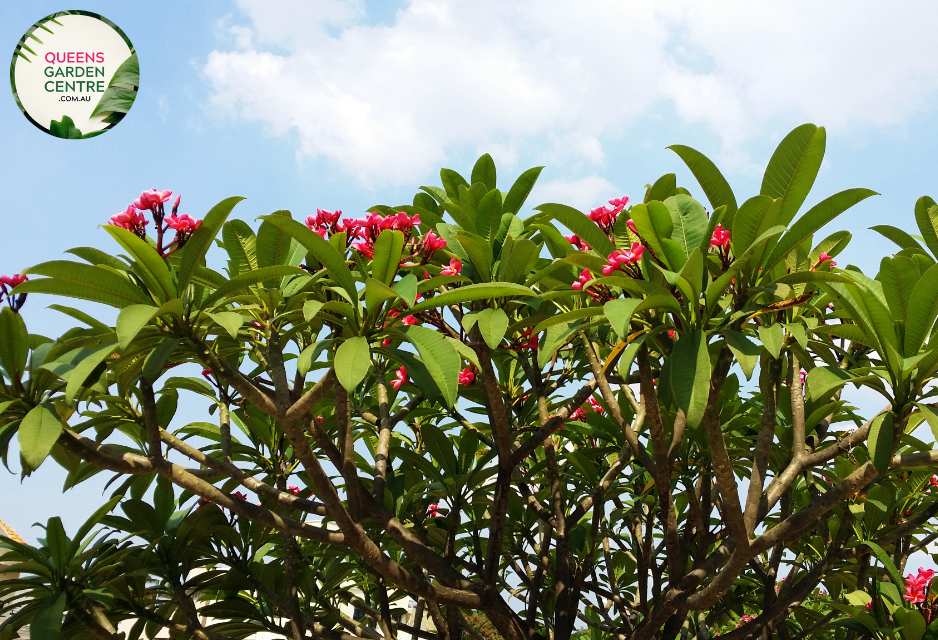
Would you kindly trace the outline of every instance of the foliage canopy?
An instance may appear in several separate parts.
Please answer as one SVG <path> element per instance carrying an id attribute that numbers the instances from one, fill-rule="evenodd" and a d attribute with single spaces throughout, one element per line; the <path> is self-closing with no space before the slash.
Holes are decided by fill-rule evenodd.
<path id="1" fill-rule="evenodd" d="M 931 468 L 938 458 L 938 414 L 930 403 L 938 362 L 938 204 L 924 196 L 914 206 L 921 238 L 884 224 L 874 228 L 900 247 L 873 277 L 833 261 L 852 237 L 842 230 L 815 242 L 814 233 L 874 192 L 848 188 L 801 212 L 824 157 L 825 129 L 805 124 L 786 136 L 769 162 L 760 193 L 740 203 L 715 165 L 694 148 L 671 147 L 694 175 L 711 211 L 669 173 L 650 185 L 641 204 L 619 198 L 586 214 L 561 204 L 541 204 L 526 218 L 521 212 L 541 169 L 527 170 L 502 192 L 491 157 L 480 157 L 468 178 L 443 168 L 442 187 L 422 187 L 409 206 L 375 206 L 360 221 L 322 210 L 302 223 L 285 210 L 261 217 L 259 228 L 229 217 L 241 198 L 224 199 L 199 221 L 163 211 L 170 192 L 149 191 L 105 228 L 120 249 L 75 248 L 73 258 L 36 265 L 6 293 L 11 305 L 0 312 L 0 448 L 6 461 L 15 439 L 26 476 L 50 456 L 69 471 L 66 489 L 102 472 L 113 472 L 113 497 L 71 538 L 53 517 L 38 548 L 0 538 L 18 578 L 1 583 L 4 638 L 28 623 L 38 638 L 128 638 L 245 638 L 264 630 L 284 638 L 391 638 L 413 629 L 395 621 L 394 604 L 408 594 L 438 630 L 423 637 L 590 638 L 787 637 L 938 637 L 929 575 L 902 579 L 908 557 L 938 537 Z M 51 306 L 84 324 L 53 339 L 29 333 L 16 309 L 38 292 L 99 303 L 119 311 L 113 324 L 60 304 Z M 847 384 L 881 394 L 884 410 L 864 417 L 841 395 Z M 176 409 L 183 395 L 203 398 L 209 413 L 194 420 Z M 369 614 L 364 623 L 347 618 L 338 607 L 350 602 Z"/>

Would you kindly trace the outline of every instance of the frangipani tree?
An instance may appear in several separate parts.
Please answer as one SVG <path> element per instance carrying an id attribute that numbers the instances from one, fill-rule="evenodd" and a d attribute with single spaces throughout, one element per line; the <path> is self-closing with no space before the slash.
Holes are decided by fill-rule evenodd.
<path id="1" fill-rule="evenodd" d="M 712 161 L 689 147 L 671 147 L 693 173 L 711 212 L 669 173 L 649 187 L 641 204 L 620 197 L 586 214 L 560 204 L 543 204 L 526 217 L 521 210 L 541 170 L 531 168 L 501 192 L 491 157 L 480 157 L 468 179 L 443 169 L 441 187 L 423 187 L 409 206 L 375 206 L 360 220 L 321 210 L 301 222 L 284 210 L 262 217 L 258 229 L 229 216 L 241 198 L 225 199 L 199 220 L 164 211 L 170 192 L 148 191 L 104 228 L 120 249 L 73 248 L 76 259 L 37 264 L 6 293 L 12 303 L 0 313 L 0 444 L 6 456 L 15 437 L 26 476 L 51 456 L 69 471 L 69 487 L 101 471 L 114 472 L 115 497 L 72 541 L 52 522 L 40 548 L 3 541 L 31 576 L 0 587 L 14 613 L 0 634 L 26 624 L 69 637 L 118 638 L 121 623 L 131 626 L 128 637 L 245 638 L 264 630 L 286 638 L 392 638 L 403 632 L 455 640 L 482 619 L 503 638 L 629 637 L 885 637 L 899 629 L 906 640 L 920 640 L 933 616 L 929 574 L 901 578 L 908 557 L 935 539 L 932 471 L 938 446 L 918 437 L 925 422 L 938 432 L 938 415 L 929 403 L 938 357 L 932 338 L 938 313 L 938 206 L 927 196 L 915 204 L 919 240 L 892 226 L 876 229 L 900 246 L 873 278 L 832 261 L 851 239 L 845 230 L 815 242 L 814 233 L 874 192 L 849 188 L 801 212 L 825 154 L 825 130 L 806 124 L 787 135 L 769 162 L 760 194 L 740 203 Z M 53 306 L 85 324 L 54 339 L 30 334 L 17 311 L 29 293 L 80 298 L 119 310 L 113 325 L 66 306 Z M 883 411 L 862 417 L 841 393 L 850 384 L 882 394 Z M 395 621 L 394 605 L 406 593 L 437 630 L 429 633 Z M 176 415 L 181 393 L 206 398 L 208 416 Z M 370 614 L 371 625 L 346 618 L 339 605 L 350 602 Z M 99 531 L 82 553 L 60 554 Z"/>

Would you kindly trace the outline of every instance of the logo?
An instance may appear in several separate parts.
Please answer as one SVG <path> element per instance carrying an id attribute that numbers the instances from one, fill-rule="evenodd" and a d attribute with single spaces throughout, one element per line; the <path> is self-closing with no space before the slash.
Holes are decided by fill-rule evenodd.
<path id="1" fill-rule="evenodd" d="M 125 117 L 134 102 L 139 84 L 139 68 L 138 59 L 131 41 L 117 25 L 100 15 L 86 11 L 75 10 L 58 12 L 40 20 L 27 31 L 16 46 L 12 58 L 10 76 L 14 98 L 26 118 L 40 129 L 56 137 L 74 139 L 93 137 L 112 128 Z"/>

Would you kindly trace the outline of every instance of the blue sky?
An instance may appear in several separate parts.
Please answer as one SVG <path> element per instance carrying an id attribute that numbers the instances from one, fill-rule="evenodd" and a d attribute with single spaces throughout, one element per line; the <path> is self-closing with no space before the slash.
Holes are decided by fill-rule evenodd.
<path id="1" fill-rule="evenodd" d="M 227 195 L 245 195 L 235 214 L 247 220 L 282 208 L 304 217 L 320 207 L 357 215 L 371 205 L 408 203 L 420 184 L 437 184 L 440 165 L 467 172 L 477 154 L 491 152 L 506 183 L 529 166 L 547 166 L 529 204 L 555 200 L 584 208 L 623 194 L 640 198 L 645 184 L 670 171 L 696 195 L 700 189 L 667 146 L 681 142 L 705 152 L 723 169 L 740 202 L 758 192 L 762 171 L 777 142 L 796 125 L 809 121 L 828 127 L 828 155 L 807 206 L 843 188 L 866 186 L 882 194 L 858 205 L 836 223 L 854 232 L 854 241 L 838 261 L 875 273 L 889 243 L 866 228 L 884 222 L 914 231 L 912 207 L 919 195 L 938 195 L 936 105 L 938 63 L 930 47 L 938 7 L 924 2 L 905 4 L 901 14 L 873 2 L 787 3 L 775 6 L 726 0 L 703 4 L 615 3 L 522 0 L 514 3 L 428 0 L 371 2 L 262 0 L 138 3 L 87 1 L 77 8 L 98 12 L 117 23 L 133 41 L 141 62 L 141 88 L 130 114 L 113 132 L 85 141 L 60 140 L 41 133 L 22 116 L 12 98 L 0 101 L 1 199 L 0 272 L 8 275 L 82 245 L 111 248 L 109 237 L 98 227 L 147 187 L 183 193 L 182 211 L 198 217 Z M 30 539 L 39 531 L 30 524 L 59 512 L 71 530 L 99 501 L 101 481 L 60 496 L 62 474 L 49 462 L 24 483 L 0 470 L 0 517 Z M 37 1 L 0 4 L 0 40 L 10 52 L 27 27 L 63 5 Z M 68 326 L 38 294 L 29 299 L 24 314 L 32 332 L 55 335 Z"/>

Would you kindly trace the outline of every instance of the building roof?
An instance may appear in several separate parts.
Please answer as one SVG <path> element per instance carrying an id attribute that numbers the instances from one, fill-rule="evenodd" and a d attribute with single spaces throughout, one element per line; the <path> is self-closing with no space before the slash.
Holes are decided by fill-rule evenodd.
<path id="1" fill-rule="evenodd" d="M 22 539 L 14 530 L 1 520 L 0 521 L 0 534 L 16 542 L 23 543 L 25 544 L 25 540 Z"/>

